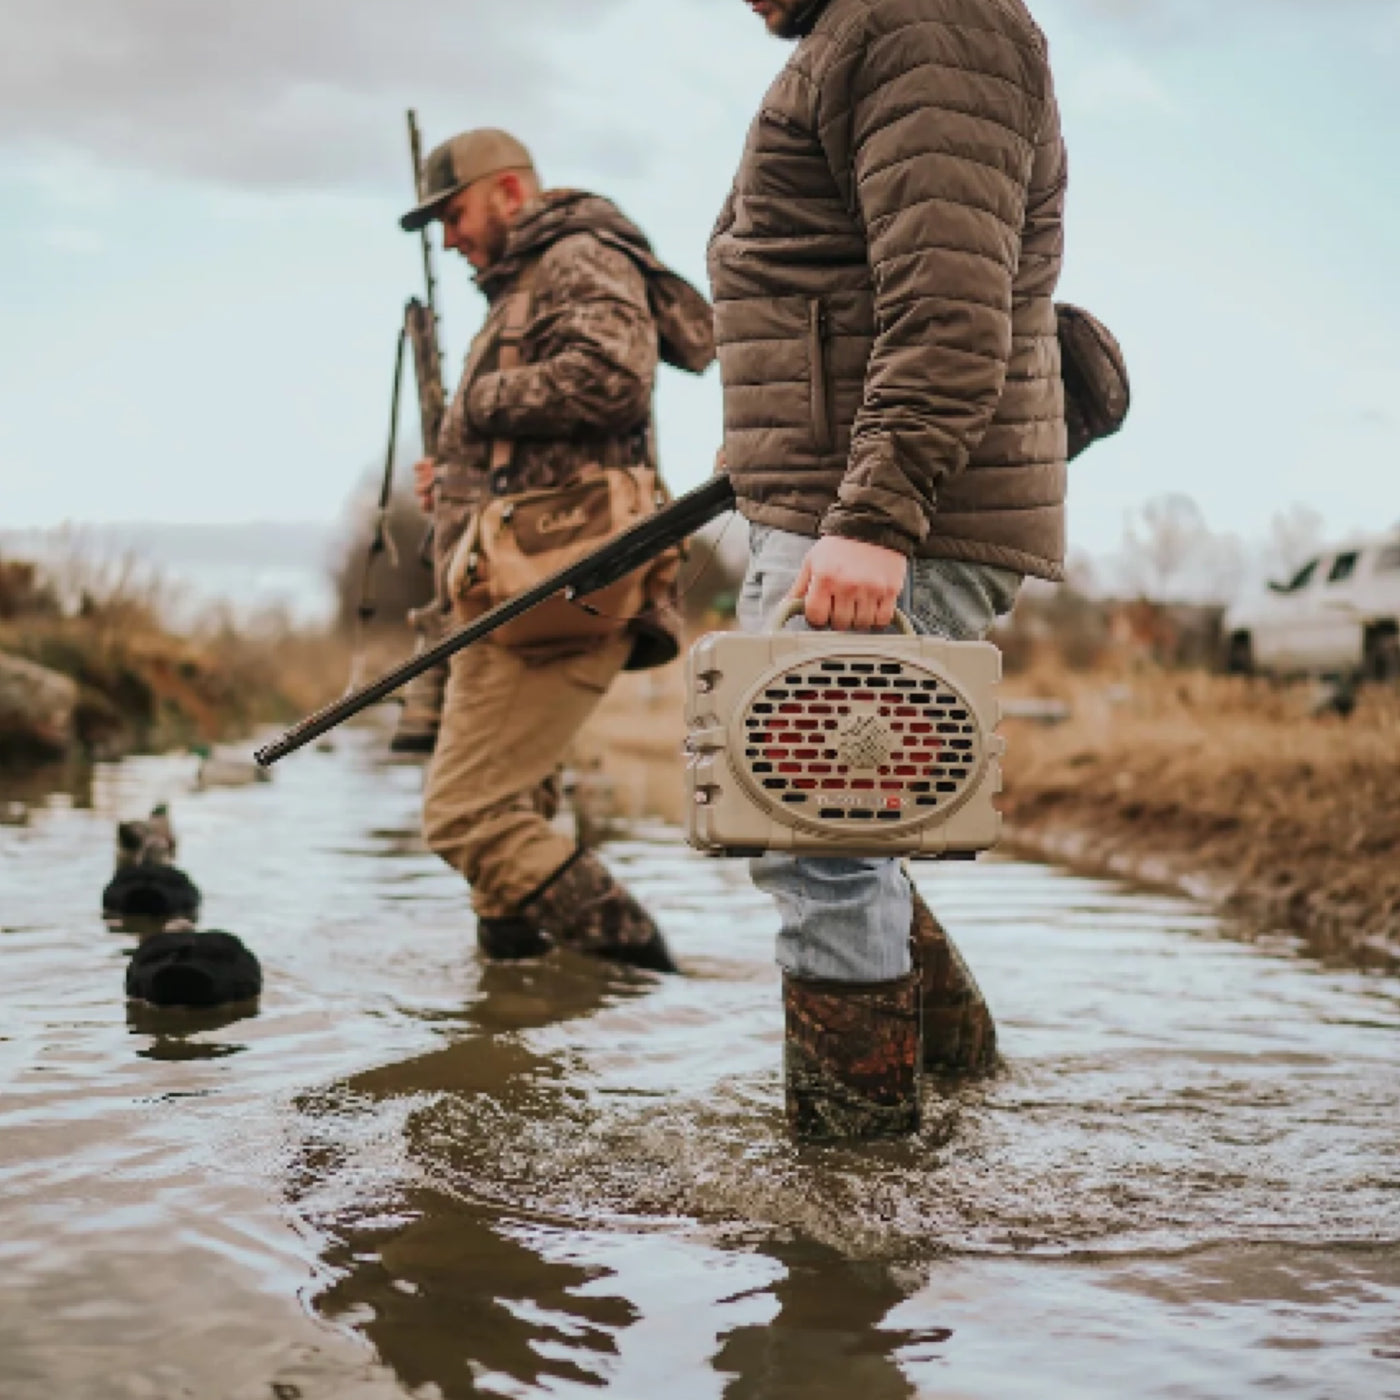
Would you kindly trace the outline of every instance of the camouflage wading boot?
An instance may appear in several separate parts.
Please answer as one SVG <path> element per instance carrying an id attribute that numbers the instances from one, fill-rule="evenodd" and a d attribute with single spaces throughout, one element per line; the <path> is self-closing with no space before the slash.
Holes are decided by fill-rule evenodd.
<path id="1" fill-rule="evenodd" d="M 809 1143 L 896 1137 L 912 1134 L 919 1128 L 920 1004 L 918 979 L 912 974 L 896 981 L 876 984 L 856 984 L 798 979 L 786 974 L 783 981 L 786 1028 L 784 1058 L 787 1116 L 795 1137 Z"/>
<path id="2" fill-rule="evenodd" d="M 582 953 L 657 972 L 678 972 L 660 930 L 647 912 L 597 857 L 581 849 L 543 886 L 525 901 L 519 914 L 542 929 L 558 944 Z"/>
<path id="3" fill-rule="evenodd" d="M 912 884 L 914 911 L 910 939 L 915 975 L 919 980 L 923 1021 L 923 1068 L 937 1072 L 971 1074 L 988 1072 L 997 1064 L 997 1039 L 995 1023 L 983 994 L 956 945 Z"/>
<path id="4" fill-rule="evenodd" d="M 554 946 L 536 921 L 521 914 L 494 918 L 478 916 L 478 948 L 487 959 L 504 962 L 527 960 L 543 956 Z M 547 821 L 552 821 L 557 817 L 563 801 L 562 776 L 556 772 L 541 781 L 531 797 L 533 808 Z"/>
<path id="5" fill-rule="evenodd" d="M 436 747 L 449 675 L 449 666 L 442 665 L 430 669 L 411 681 L 404 690 L 404 701 L 390 745 L 390 752 L 401 754 L 432 754 Z M 416 652 L 420 653 L 443 638 L 447 629 L 446 614 L 435 604 L 409 613 L 409 620 L 418 637 Z"/>
<path id="6" fill-rule="evenodd" d="M 529 918 L 518 916 L 501 918 L 478 917 L 478 946 L 483 955 L 495 961 L 518 961 L 540 957 L 549 951 L 552 945 L 538 924 Z"/>

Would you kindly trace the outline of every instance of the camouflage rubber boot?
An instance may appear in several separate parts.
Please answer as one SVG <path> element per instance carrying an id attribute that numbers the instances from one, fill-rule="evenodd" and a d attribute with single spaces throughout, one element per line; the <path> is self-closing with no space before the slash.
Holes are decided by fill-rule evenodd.
<path id="1" fill-rule="evenodd" d="M 391 752 L 401 754 L 432 754 L 436 748 L 450 667 L 442 665 L 426 671 L 409 683 L 404 692 L 404 701 L 390 745 Z M 446 633 L 446 617 L 436 604 L 409 612 L 409 621 L 418 637 L 416 651 L 420 653 L 441 639 Z"/>
<path id="2" fill-rule="evenodd" d="M 524 917 L 478 918 L 478 945 L 484 956 L 497 961 L 517 961 L 539 957 L 549 951 L 551 945 L 537 924 Z"/>
<path id="3" fill-rule="evenodd" d="M 920 1018 L 918 981 L 912 974 L 897 981 L 877 984 L 853 984 L 783 977 L 786 1030 L 784 1056 L 787 1116 L 795 1137 L 806 1142 L 829 1142 L 896 1137 L 911 1134 L 919 1128 Z"/>
<path id="4" fill-rule="evenodd" d="M 522 914 L 545 930 L 560 945 L 594 956 L 657 972 L 678 972 L 660 930 L 647 912 L 596 856 L 580 850 L 522 906 Z"/>
<path id="5" fill-rule="evenodd" d="M 921 994 L 923 1025 L 923 1067 L 928 1070 L 947 1073 L 973 1074 L 989 1072 L 997 1063 L 997 1033 L 992 1013 L 973 975 L 952 939 L 915 889 L 910 949 Z"/>

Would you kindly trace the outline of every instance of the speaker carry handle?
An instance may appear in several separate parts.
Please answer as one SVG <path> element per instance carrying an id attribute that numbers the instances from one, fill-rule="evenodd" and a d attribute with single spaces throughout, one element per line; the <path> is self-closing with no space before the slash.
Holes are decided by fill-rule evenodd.
<path id="1" fill-rule="evenodd" d="M 788 597 L 774 615 L 774 619 L 769 631 L 773 633 L 781 632 L 786 624 L 805 609 L 805 597 Z M 896 609 L 894 616 L 895 623 L 905 637 L 913 638 L 919 635 L 904 610 Z M 867 633 L 858 635 L 880 635 Z"/>

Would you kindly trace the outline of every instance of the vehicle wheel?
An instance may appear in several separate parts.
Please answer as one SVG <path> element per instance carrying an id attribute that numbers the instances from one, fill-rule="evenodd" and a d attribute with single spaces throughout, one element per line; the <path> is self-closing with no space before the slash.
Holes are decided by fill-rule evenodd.
<path id="1" fill-rule="evenodd" d="M 1249 633 L 1236 633 L 1229 638 L 1226 655 L 1226 670 L 1228 674 L 1247 676 L 1254 674 L 1252 640 Z"/>
<path id="2" fill-rule="evenodd" d="M 1366 652 L 1366 674 L 1370 680 L 1381 683 L 1394 683 L 1400 680 L 1400 634 L 1394 631 L 1374 632 L 1368 640 Z"/>

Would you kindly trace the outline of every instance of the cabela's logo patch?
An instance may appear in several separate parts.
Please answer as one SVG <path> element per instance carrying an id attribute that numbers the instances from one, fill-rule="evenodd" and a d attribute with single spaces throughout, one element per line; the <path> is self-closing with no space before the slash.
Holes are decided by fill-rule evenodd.
<path id="1" fill-rule="evenodd" d="M 589 522 L 588 512 L 582 504 L 571 509 L 564 509 L 554 512 L 547 512 L 540 515 L 535 522 L 535 531 L 542 535 L 552 535 L 585 528 Z"/>

